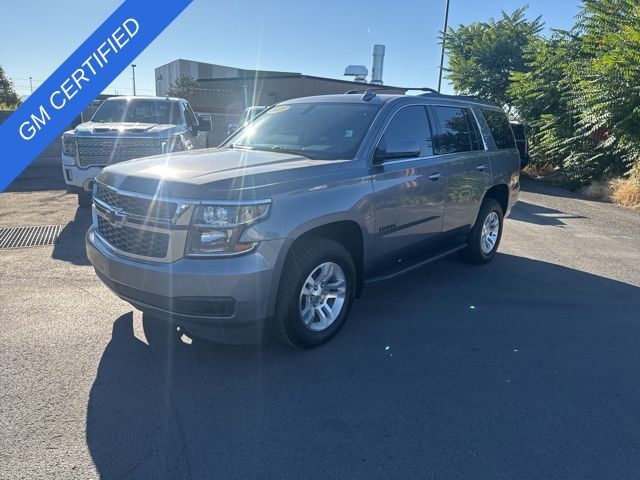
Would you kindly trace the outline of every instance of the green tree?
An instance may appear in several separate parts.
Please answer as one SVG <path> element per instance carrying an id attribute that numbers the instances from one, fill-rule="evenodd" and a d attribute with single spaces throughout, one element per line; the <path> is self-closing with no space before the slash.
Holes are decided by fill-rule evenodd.
<path id="1" fill-rule="evenodd" d="M 4 70 L 0 65 L 0 105 L 3 105 L 9 108 L 14 108 L 21 104 L 20 99 L 15 90 L 12 82 L 6 76 Z"/>
<path id="2" fill-rule="evenodd" d="M 190 76 L 185 74 L 181 74 L 174 82 L 172 82 L 167 91 L 167 96 L 189 99 L 190 95 L 199 88 L 197 81 Z"/>
<path id="3" fill-rule="evenodd" d="M 446 69 L 447 78 L 451 80 L 456 91 L 463 94 L 476 95 L 508 108 L 512 105 L 513 99 L 509 93 L 512 72 L 527 72 L 528 70 L 524 56 L 525 47 L 536 38 L 543 27 L 541 16 L 529 22 L 525 16 L 527 6 L 514 11 L 511 15 L 504 12 L 499 20 L 491 19 L 487 22 L 476 22 L 467 26 L 461 25 L 457 28 L 451 28 L 444 34 L 443 39 L 449 58 L 449 65 Z"/>

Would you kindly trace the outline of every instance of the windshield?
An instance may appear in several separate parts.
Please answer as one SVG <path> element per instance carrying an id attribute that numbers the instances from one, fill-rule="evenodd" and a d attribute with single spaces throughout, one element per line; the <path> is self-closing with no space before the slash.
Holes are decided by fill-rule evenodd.
<path id="1" fill-rule="evenodd" d="M 146 99 L 118 99 L 116 100 L 108 100 L 102 103 L 92 118 L 93 122 L 105 123 L 124 122 L 166 124 L 172 124 L 176 125 L 182 123 L 179 108 L 179 103 L 175 101 Z"/>
<path id="2" fill-rule="evenodd" d="M 375 105 L 344 103 L 297 103 L 277 106 L 267 111 L 253 122 L 228 140 L 225 145 L 231 147 L 241 147 L 259 150 L 285 151 L 299 154 L 312 158 L 333 160 L 338 159 L 352 159 L 355 155 L 379 108 Z"/>

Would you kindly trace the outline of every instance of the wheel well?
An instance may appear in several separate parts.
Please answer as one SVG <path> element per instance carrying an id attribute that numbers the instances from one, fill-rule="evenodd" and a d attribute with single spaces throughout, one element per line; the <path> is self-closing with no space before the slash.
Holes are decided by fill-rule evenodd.
<path id="1" fill-rule="evenodd" d="M 485 195 L 485 198 L 492 198 L 496 200 L 501 206 L 504 214 L 506 214 L 508 207 L 509 194 L 507 185 L 501 184 L 500 185 L 496 185 L 490 188 Z"/>
<path id="2" fill-rule="evenodd" d="M 356 296 L 359 296 L 363 285 L 364 252 L 363 235 L 360 227 L 355 221 L 339 221 L 317 227 L 305 233 L 296 239 L 296 242 L 312 236 L 325 238 L 333 240 L 343 245 L 349 252 L 355 264 L 357 277 L 356 282 Z"/>

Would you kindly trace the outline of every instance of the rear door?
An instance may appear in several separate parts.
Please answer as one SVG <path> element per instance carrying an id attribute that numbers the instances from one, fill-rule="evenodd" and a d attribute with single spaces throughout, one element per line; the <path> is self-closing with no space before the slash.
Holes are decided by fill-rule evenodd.
<path id="1" fill-rule="evenodd" d="M 411 105 L 401 107 L 393 114 L 378 142 L 378 148 L 383 148 L 393 141 L 407 141 L 418 142 L 420 146 L 420 155 L 414 158 L 388 159 L 381 165 L 372 166 L 372 175 L 375 199 L 375 253 L 378 260 L 383 262 L 437 236 L 442 230 L 442 222 L 445 178 L 444 166 L 439 158 L 434 157 L 431 131 L 426 105 Z"/>
<path id="2" fill-rule="evenodd" d="M 475 222 L 484 195 L 491 183 L 491 168 L 489 156 L 472 109 L 465 106 L 431 105 L 431 110 L 434 123 L 434 150 L 446 163 L 447 184 L 444 194 L 445 201 L 443 227 L 443 232 L 451 232 L 457 229 L 464 230 Z"/>

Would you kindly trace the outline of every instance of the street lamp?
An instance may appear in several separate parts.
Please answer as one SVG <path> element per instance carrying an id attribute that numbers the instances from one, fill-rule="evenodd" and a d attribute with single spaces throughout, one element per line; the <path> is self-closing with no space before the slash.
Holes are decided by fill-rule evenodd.
<path id="1" fill-rule="evenodd" d="M 133 76 L 132 75 L 133 85 L 133 96 L 136 96 L 136 89 L 135 70 L 136 66 L 135 64 L 131 64 Z"/>
<path id="2" fill-rule="evenodd" d="M 441 91 L 444 63 L 445 49 L 446 35 L 448 27 L 449 9 L 450 4 L 450 0 L 446 0 L 446 6 L 444 27 L 443 34 L 441 56 L 440 67 L 439 71 L 438 92 Z"/>

